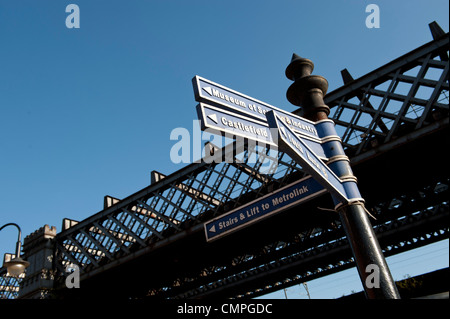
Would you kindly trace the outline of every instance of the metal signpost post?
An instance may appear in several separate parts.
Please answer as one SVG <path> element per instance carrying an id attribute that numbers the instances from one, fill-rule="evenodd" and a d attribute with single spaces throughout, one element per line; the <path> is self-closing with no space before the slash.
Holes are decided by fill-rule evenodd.
<path id="1" fill-rule="evenodd" d="M 319 135 L 326 140 L 328 139 L 333 146 L 325 149 L 329 159 L 328 164 L 342 181 L 348 181 L 352 186 L 348 198 L 351 200 L 357 190 L 355 178 L 350 167 L 350 162 L 344 151 L 340 142 L 336 139 L 337 135 L 332 121 L 328 119 L 329 107 L 324 103 L 323 98 L 328 88 L 328 82 L 321 76 L 311 75 L 314 65 L 311 60 L 300 57 L 294 54 L 290 63 L 286 69 L 286 77 L 294 82 L 287 91 L 287 98 L 292 104 L 303 107 L 304 115 L 310 120 L 316 122 L 316 127 L 320 126 Z M 367 297 L 371 299 L 399 299 L 400 297 L 374 232 L 367 215 L 363 200 L 355 198 L 348 203 L 338 203 L 339 199 L 333 196 L 341 220 L 352 250 L 360 277 Z M 369 287 L 368 283 L 373 269 L 378 272 L 377 277 L 379 283 Z"/>
<path id="2" fill-rule="evenodd" d="M 294 54 L 291 62 L 286 71 L 286 76 L 294 82 L 288 90 L 287 97 L 292 104 L 302 107 L 307 118 L 300 117 L 198 76 L 193 79 L 195 98 L 200 103 L 197 108 L 202 130 L 210 130 L 216 133 L 238 136 L 261 143 L 278 147 L 292 157 L 311 176 L 284 187 L 205 223 L 204 228 L 207 241 L 215 240 L 269 216 L 318 196 L 327 190 L 331 194 L 349 240 L 361 280 L 368 298 L 389 299 L 398 299 L 399 295 L 367 215 L 363 199 L 360 194 L 348 158 L 343 150 L 341 140 L 334 129 L 334 122 L 328 119 L 329 109 L 322 101 L 328 87 L 327 81 L 321 76 L 311 75 L 313 64 L 310 60 L 301 58 Z M 367 279 L 371 280 L 371 276 L 380 281 L 367 286 Z"/>

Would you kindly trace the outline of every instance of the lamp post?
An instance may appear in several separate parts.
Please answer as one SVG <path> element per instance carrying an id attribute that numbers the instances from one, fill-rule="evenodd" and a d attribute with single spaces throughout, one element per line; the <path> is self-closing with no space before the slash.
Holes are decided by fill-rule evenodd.
<path id="1" fill-rule="evenodd" d="M 16 245 L 16 249 L 15 258 L 9 261 L 4 263 L 4 266 L 6 266 L 8 272 L 11 276 L 18 277 L 21 275 L 30 264 L 29 262 L 24 260 L 20 257 L 21 251 L 21 230 L 19 226 L 17 224 L 13 223 L 8 223 L 0 227 L 0 231 L 4 229 L 5 227 L 10 226 L 15 226 L 18 230 L 18 239 Z"/>

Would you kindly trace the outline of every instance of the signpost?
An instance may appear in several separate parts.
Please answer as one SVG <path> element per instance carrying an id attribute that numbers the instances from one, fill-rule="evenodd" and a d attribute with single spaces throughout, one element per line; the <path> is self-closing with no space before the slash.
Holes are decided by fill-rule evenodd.
<path id="1" fill-rule="evenodd" d="M 350 166 L 350 162 L 343 149 L 341 143 L 336 143 L 335 137 L 337 136 L 333 123 L 328 118 L 330 109 L 324 102 L 323 98 L 328 88 L 328 82 L 324 77 L 317 75 L 311 75 L 314 65 L 312 61 L 293 54 L 292 59 L 285 72 L 287 78 L 293 81 L 286 94 L 289 101 L 294 105 L 301 106 L 307 118 L 314 121 L 324 129 L 321 133 L 326 133 L 321 137 L 333 139 L 333 147 L 328 143 L 327 154 L 330 158 L 329 165 L 333 165 L 333 170 L 342 181 L 347 181 L 343 184 L 350 201 L 346 204 L 336 202 L 335 197 L 336 210 L 339 215 L 344 230 L 349 241 L 361 281 L 367 297 L 371 299 L 400 299 L 399 294 L 373 229 L 368 218 L 368 214 L 356 183 L 356 178 L 353 174 Z M 370 281 L 375 277 L 376 284 L 374 286 Z M 376 273 L 371 273 L 368 269 L 375 269 Z"/>
<path id="2" fill-rule="evenodd" d="M 209 129 L 219 134 L 230 134 L 270 145 L 275 145 L 290 155 L 311 176 L 266 195 L 205 223 L 204 228 L 207 241 L 215 240 L 262 219 L 299 204 L 324 192 L 324 188 L 331 193 L 350 244 L 364 289 L 368 298 L 398 299 L 399 295 L 369 220 L 347 157 L 343 150 L 332 121 L 328 120 L 329 108 L 322 102 L 329 85 L 324 77 L 311 74 L 313 67 L 312 61 L 300 57 L 294 54 L 291 62 L 286 71 L 286 76 L 294 82 L 287 92 L 287 98 L 292 104 L 302 106 L 308 119 L 297 116 L 198 76 L 193 78 L 195 97 L 200 104 L 197 109 L 203 131 Z M 375 264 L 382 289 L 367 286 L 367 267 Z M 333 169 L 326 165 L 322 160 L 332 163 Z M 321 143 L 326 145 L 326 153 Z"/>
<path id="3" fill-rule="evenodd" d="M 222 237 L 240 229 L 248 226 L 260 220 L 268 217 L 316 197 L 327 192 L 317 181 L 311 177 L 307 177 L 284 187 L 276 191 L 266 195 L 238 208 L 207 222 L 204 225 L 205 236 L 207 241 L 212 241 Z"/>

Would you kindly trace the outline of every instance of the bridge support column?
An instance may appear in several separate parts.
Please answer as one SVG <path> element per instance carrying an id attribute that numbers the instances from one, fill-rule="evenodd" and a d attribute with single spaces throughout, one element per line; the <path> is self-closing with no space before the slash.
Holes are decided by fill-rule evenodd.
<path id="1" fill-rule="evenodd" d="M 344 151 L 340 139 L 335 130 L 334 123 L 327 118 L 331 109 L 324 103 L 323 98 L 328 88 L 328 81 L 321 76 L 311 75 L 314 65 L 312 61 L 298 56 L 294 54 L 291 62 L 286 69 L 286 77 L 295 82 L 287 90 L 287 98 L 293 104 L 302 107 L 304 117 L 315 122 L 320 137 L 324 140 L 323 147 L 326 155 L 329 159 L 328 165 L 341 180 L 345 189 L 350 202 L 344 205 L 335 200 L 335 204 L 351 247 L 357 267 L 367 298 L 372 299 L 399 299 L 400 297 L 375 234 L 364 207 L 364 201 L 359 192 L 357 185 L 357 180 L 351 169 L 349 160 Z"/>
<path id="2" fill-rule="evenodd" d="M 56 227 L 46 225 L 25 237 L 23 246 L 24 256 L 25 259 L 30 262 L 30 266 L 27 268 L 25 277 L 22 282 L 19 293 L 19 299 L 44 299 L 48 298 L 48 292 L 53 288 L 54 272 L 53 268 L 54 246 L 53 240 L 56 235 Z"/>

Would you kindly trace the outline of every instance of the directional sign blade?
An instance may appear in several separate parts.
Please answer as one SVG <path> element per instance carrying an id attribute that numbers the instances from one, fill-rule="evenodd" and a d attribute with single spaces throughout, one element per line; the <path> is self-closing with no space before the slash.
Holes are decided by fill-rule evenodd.
<path id="1" fill-rule="evenodd" d="M 205 234 L 207 241 L 215 240 L 231 233 L 237 230 L 250 225 L 260 220 L 275 214 L 327 192 L 320 184 L 311 177 L 308 177 L 284 187 L 276 191 L 266 195 L 236 209 L 205 223 L 204 228 Z"/>
<path id="2" fill-rule="evenodd" d="M 197 106 L 198 115 L 201 122 L 201 129 L 204 130 L 208 129 L 215 133 L 224 133 L 235 136 L 239 136 L 262 143 L 274 146 L 277 146 L 273 141 L 268 125 L 264 122 L 249 118 L 212 106 L 202 103 Z"/>
<path id="3" fill-rule="evenodd" d="M 291 130 L 289 126 L 284 123 L 274 111 L 266 112 L 267 119 L 270 127 L 277 128 L 279 132 L 278 137 L 278 144 L 279 148 L 287 153 L 302 166 L 302 168 L 306 171 L 324 187 L 341 203 L 345 204 L 349 202 L 345 189 L 340 179 L 335 174 L 308 146 L 300 137 Z"/>
<path id="4" fill-rule="evenodd" d="M 313 122 L 263 102 L 231 89 L 198 76 L 193 77 L 193 84 L 196 101 L 212 104 L 232 111 L 266 123 L 266 118 L 265 113 L 269 111 L 274 110 L 278 113 L 281 119 L 293 130 L 297 133 L 320 141 L 317 131 Z"/>

